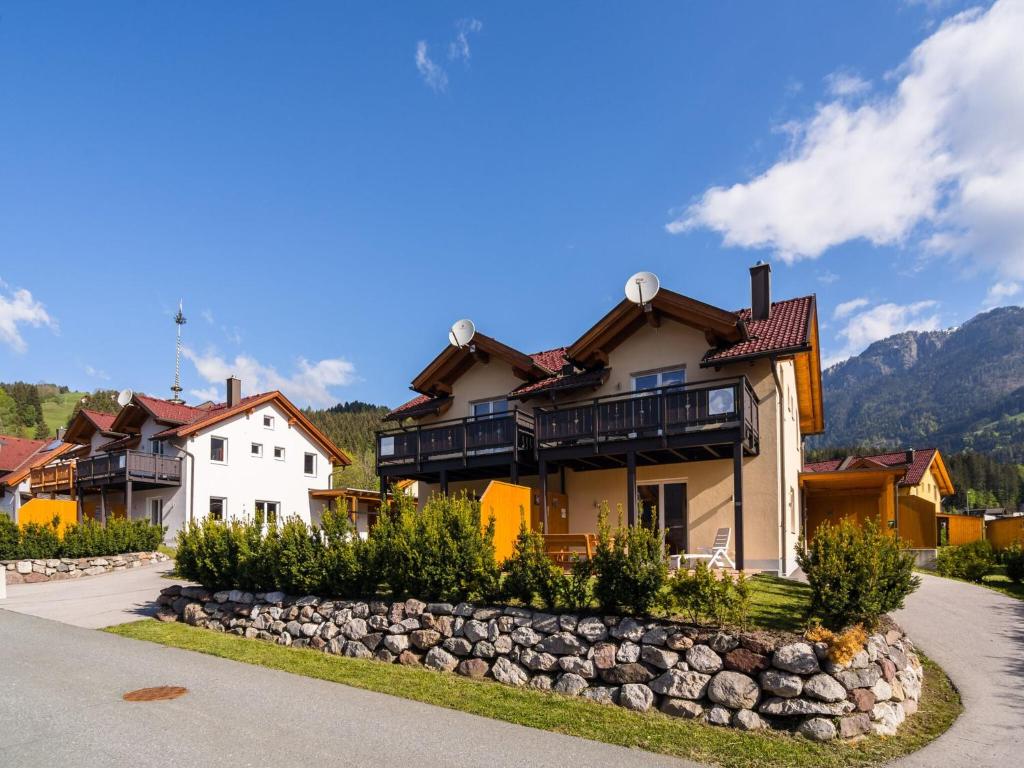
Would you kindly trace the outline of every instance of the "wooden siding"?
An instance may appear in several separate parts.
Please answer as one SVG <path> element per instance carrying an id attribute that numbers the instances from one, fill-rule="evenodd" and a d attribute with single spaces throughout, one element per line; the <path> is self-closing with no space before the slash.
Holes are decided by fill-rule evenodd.
<path id="1" fill-rule="evenodd" d="M 985 523 L 982 517 L 974 516 L 949 514 L 937 515 L 937 519 L 948 519 L 949 539 L 947 544 L 953 546 L 971 543 L 985 538 Z"/>
<path id="2" fill-rule="evenodd" d="M 1002 550 L 1008 547 L 1012 542 L 1017 541 L 1024 546 L 1024 517 L 1013 517 L 988 521 L 986 525 L 986 537 L 995 550 Z"/>
<path id="3" fill-rule="evenodd" d="M 481 525 L 486 526 L 491 516 L 495 518 L 495 531 L 494 542 L 496 559 L 500 563 L 511 555 L 522 522 L 530 526 L 529 512 L 531 503 L 531 488 L 500 481 L 491 481 L 482 495 L 480 503 L 481 513 Z"/>

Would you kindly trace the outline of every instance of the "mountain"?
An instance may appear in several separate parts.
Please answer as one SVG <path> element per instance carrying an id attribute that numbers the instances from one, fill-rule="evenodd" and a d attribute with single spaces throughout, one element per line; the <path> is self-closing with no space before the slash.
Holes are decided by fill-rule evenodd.
<path id="1" fill-rule="evenodd" d="M 901 333 L 873 343 L 861 354 L 827 369 L 823 374 L 826 432 L 810 440 L 807 447 L 817 450 L 840 447 L 896 448 L 909 446 L 938 447 L 946 452 L 970 450 L 986 453 L 1004 462 L 1024 463 L 1024 307 L 1002 307 L 978 315 L 958 328 L 940 331 Z"/>
<path id="2" fill-rule="evenodd" d="M 58 428 L 66 426 L 72 417 L 84 404 L 90 408 L 115 413 L 118 407 L 113 397 L 117 393 L 107 390 L 97 390 L 92 393 L 71 390 L 65 386 L 48 383 L 32 384 L 20 381 L 0 383 L 0 434 L 10 434 L 23 437 L 45 438 L 55 435 Z"/>
<path id="3" fill-rule="evenodd" d="M 391 408 L 357 401 L 338 404 L 328 409 L 306 409 L 305 413 L 315 425 L 325 433 L 337 445 L 347 452 L 352 459 L 352 465 L 336 472 L 335 484 L 339 486 L 375 489 L 380 486 L 375 471 L 375 440 L 374 431 L 384 426 L 381 421 Z"/>

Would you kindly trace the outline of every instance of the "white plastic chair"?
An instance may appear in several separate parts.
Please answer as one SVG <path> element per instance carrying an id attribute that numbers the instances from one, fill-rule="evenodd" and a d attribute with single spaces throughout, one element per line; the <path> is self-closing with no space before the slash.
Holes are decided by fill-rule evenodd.
<path id="1" fill-rule="evenodd" d="M 727 566 L 735 569 L 735 564 L 728 554 L 728 549 L 731 539 L 731 528 L 718 528 L 712 547 L 700 549 L 698 554 L 686 554 L 681 557 L 686 561 L 707 560 L 710 568 L 718 567 L 723 568 Z"/>

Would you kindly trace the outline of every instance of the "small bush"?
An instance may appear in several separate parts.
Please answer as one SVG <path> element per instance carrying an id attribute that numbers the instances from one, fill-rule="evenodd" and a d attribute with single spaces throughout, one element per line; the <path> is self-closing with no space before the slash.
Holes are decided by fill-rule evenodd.
<path id="1" fill-rule="evenodd" d="M 121 554 L 128 552 L 155 551 L 162 541 L 165 529 L 143 520 L 130 521 L 123 518 L 113 518 L 108 520 L 105 526 L 95 521 L 87 519 L 81 523 L 69 525 L 64 532 L 61 544 L 61 556 L 71 558 L 82 558 Z"/>
<path id="2" fill-rule="evenodd" d="M 502 565 L 503 574 L 502 591 L 505 597 L 519 600 L 526 605 L 532 605 L 537 598 L 546 609 L 554 609 L 566 591 L 566 577 L 562 570 L 550 559 L 545 551 L 543 536 L 537 532 L 527 529 L 524 518 L 521 524 L 512 554 Z"/>
<path id="3" fill-rule="evenodd" d="M 378 586 L 373 542 L 361 539 L 347 512 L 342 509 L 339 500 L 334 509 L 323 512 L 322 529 L 325 542 L 324 558 L 325 588 L 329 594 L 351 596 L 367 596 L 375 594 Z"/>
<path id="4" fill-rule="evenodd" d="M 208 518 L 200 522 L 192 522 L 178 533 L 176 567 L 178 575 L 212 589 L 238 588 L 248 590 L 266 590 L 275 588 L 273 575 L 278 566 L 277 560 L 269 557 L 275 550 L 272 544 L 277 532 L 272 531 L 263 539 L 259 525 L 254 522 L 236 520 L 221 522 Z"/>
<path id="5" fill-rule="evenodd" d="M 590 607 L 591 601 L 591 584 L 594 571 L 593 562 L 574 553 L 571 569 L 564 579 L 562 586 L 563 605 L 569 610 L 579 610 Z"/>
<path id="6" fill-rule="evenodd" d="M 1024 579 L 1024 549 L 1019 542 L 1015 541 L 1007 548 L 1003 551 L 1002 556 L 1007 577 L 1012 581 L 1016 583 L 1021 583 Z"/>
<path id="7" fill-rule="evenodd" d="M 698 561 L 692 574 L 679 572 L 671 581 L 670 586 L 675 609 L 681 612 L 696 624 L 709 622 L 720 625 L 731 625 L 746 626 L 748 619 L 751 599 L 749 582 L 741 572 L 734 578 L 726 572 L 715 575 L 705 561 Z"/>
<path id="8" fill-rule="evenodd" d="M 848 664 L 865 646 L 868 636 L 863 626 L 858 624 L 838 634 L 820 625 L 813 626 L 805 634 L 805 638 L 813 643 L 824 642 L 828 645 L 828 657 L 834 663 L 840 665 Z"/>
<path id="9" fill-rule="evenodd" d="M 966 544 L 941 548 L 937 556 L 936 569 L 941 576 L 957 578 L 980 583 L 987 574 L 991 573 L 995 564 L 994 555 L 991 545 L 987 540 L 980 540 Z"/>
<path id="10" fill-rule="evenodd" d="M 661 591 L 666 582 L 668 573 L 663 544 L 665 534 L 643 524 L 623 526 L 620 519 L 619 526 L 613 531 L 609 524 L 607 506 L 603 505 L 599 512 L 598 527 L 598 542 L 592 563 L 596 576 L 593 589 L 595 597 L 604 610 L 629 612 L 646 615 L 659 600 Z"/>
<path id="11" fill-rule="evenodd" d="M 5 515 L 0 514 L 0 560 L 13 560 L 18 558 L 20 549 L 20 536 L 18 527 L 16 523 Z"/>
<path id="12" fill-rule="evenodd" d="M 19 553 L 17 557 L 27 559 L 45 559 L 60 557 L 60 542 L 55 525 L 43 525 L 35 523 L 28 523 L 21 527 L 20 536 Z"/>
<path id="13" fill-rule="evenodd" d="M 826 627 L 836 630 L 854 623 L 862 623 L 869 627 L 875 626 L 882 615 L 902 607 L 905 598 L 920 586 L 920 579 L 913 574 L 914 557 L 905 551 L 897 538 L 882 532 L 875 521 L 869 519 L 862 527 L 845 520 L 837 526 L 825 523 L 818 527 L 810 544 L 802 542 L 798 548 L 797 560 L 806 575 L 812 591 L 810 609 L 811 616 L 819 618 Z"/>

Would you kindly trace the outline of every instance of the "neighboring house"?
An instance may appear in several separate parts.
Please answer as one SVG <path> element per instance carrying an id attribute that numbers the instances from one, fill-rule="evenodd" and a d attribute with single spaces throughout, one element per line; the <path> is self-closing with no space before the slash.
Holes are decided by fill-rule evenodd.
<path id="1" fill-rule="evenodd" d="M 869 517 L 876 518 L 886 529 L 894 531 L 914 549 L 933 550 L 941 543 L 964 543 L 984 537 L 982 518 L 977 516 L 949 515 L 942 511 L 941 500 L 955 492 L 941 453 L 936 449 L 911 450 L 866 456 L 854 456 L 806 464 L 801 475 L 808 537 L 812 538 L 817 527 L 825 520 L 834 523 L 848 518 L 861 523 Z"/>
<path id="2" fill-rule="evenodd" d="M 800 534 L 799 489 L 803 436 L 824 430 L 815 297 L 771 302 L 769 265 L 759 264 L 751 269 L 752 308 L 729 312 L 663 288 L 645 308 L 623 300 L 571 345 L 529 355 L 478 332 L 466 347 L 447 346 L 411 383 L 418 396 L 386 416 L 401 425 L 377 433 L 377 468 L 384 490 L 400 478 L 425 483 L 421 503 L 434 491 L 483 493 L 491 479 L 532 487 L 531 522 L 547 534 L 596 532 L 600 504 L 622 509 L 629 520 L 656 518 L 673 553 L 711 546 L 718 528 L 731 528 L 731 549 L 738 567 L 788 573 L 795 568 L 794 549 Z"/>
<path id="3" fill-rule="evenodd" d="M 22 505 L 32 498 L 30 483 L 31 469 L 59 459 L 77 446 L 64 443 L 59 439 L 28 439 L 0 434 L 0 512 L 17 522 L 18 512 Z"/>
<path id="4" fill-rule="evenodd" d="M 103 521 L 112 516 L 145 519 L 167 526 L 167 542 L 189 521 L 212 517 L 221 519 L 262 517 L 279 521 L 294 515 L 309 523 L 314 510 L 318 516 L 322 503 L 311 498 L 313 492 L 329 488 L 334 465 L 348 465 L 351 460 L 278 391 L 241 398 L 241 381 L 228 378 L 226 403 L 197 406 L 135 394 L 116 416 L 83 410 L 75 417 L 64 438 L 81 447 L 70 476 L 58 490 L 72 494 L 79 504 L 79 516 Z M 34 474 L 41 492 L 45 478 L 42 468 Z"/>

